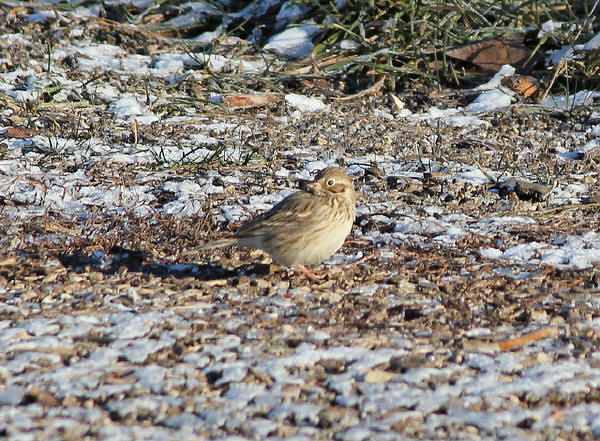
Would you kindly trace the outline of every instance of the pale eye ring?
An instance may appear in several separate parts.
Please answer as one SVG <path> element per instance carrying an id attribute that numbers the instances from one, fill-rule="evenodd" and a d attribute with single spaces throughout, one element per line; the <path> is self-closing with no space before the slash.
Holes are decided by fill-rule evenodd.
<path id="1" fill-rule="evenodd" d="M 329 186 L 333 186 L 335 183 L 336 182 L 332 179 L 329 179 L 326 184 Z"/>

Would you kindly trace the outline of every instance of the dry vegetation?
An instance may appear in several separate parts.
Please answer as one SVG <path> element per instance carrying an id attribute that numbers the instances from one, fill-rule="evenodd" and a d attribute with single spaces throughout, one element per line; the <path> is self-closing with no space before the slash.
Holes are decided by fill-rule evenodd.
<path id="1" fill-rule="evenodd" d="M 600 158 L 594 150 L 568 162 L 557 158 L 558 151 L 574 151 L 593 138 L 591 128 L 599 123 L 593 107 L 554 112 L 518 103 L 507 111 L 482 116 L 490 125 L 464 129 L 445 125 L 413 124 L 374 115 L 375 108 L 392 112 L 390 89 L 413 112 L 464 105 L 473 98 L 458 90 L 432 85 L 431 56 L 421 41 L 405 41 L 406 47 L 420 47 L 420 52 L 328 72 L 322 69 L 306 73 L 271 73 L 260 76 L 211 72 L 200 67 L 202 80 L 184 76 L 179 80 L 70 69 L 68 79 L 103 84 L 160 98 L 148 106 L 163 117 L 150 126 L 120 125 L 103 102 L 83 92 L 65 104 L 53 101 L 61 86 L 48 87 L 36 102 L 22 103 L 0 94 L 1 123 L 7 129 L 0 144 L 0 162 L 16 141 L 40 134 L 59 143 L 45 151 L 33 144 L 34 165 L 60 176 L 83 170 L 94 185 L 132 186 L 142 180 L 154 194 L 152 217 L 134 215 L 132 211 L 90 206 L 88 217 L 67 216 L 49 207 L 41 217 L 13 218 L 11 209 L 29 204 L 11 196 L 0 196 L 0 319 L 14 327 L 40 317 L 55 319 L 71 315 L 105 317 L 118 311 L 171 313 L 194 323 L 174 342 L 135 364 L 121 357 L 101 384 L 133 384 L 125 393 L 95 398 L 67 395 L 33 387 L 16 406 L 44 405 L 34 429 L 73 440 L 102 439 L 97 427 L 164 426 L 166 417 L 189 412 L 202 419 L 208 405 L 218 408 L 230 385 L 217 383 L 222 372 L 195 370 L 202 387 L 179 386 L 161 394 L 185 398 L 185 403 L 150 412 L 127 413 L 114 410 L 114 403 L 152 393 L 148 387 L 135 385 L 134 367 L 157 364 L 172 370 L 183 364 L 184 355 L 199 352 L 223 336 L 234 335 L 258 358 L 288 356 L 305 342 L 324 348 L 340 346 L 374 349 L 403 347 L 407 351 L 368 371 L 356 387 L 366 397 L 369 383 L 384 383 L 413 369 L 463 367 L 474 377 L 480 373 L 466 362 L 473 353 L 512 354 L 525 367 L 568 360 L 585 362 L 597 370 L 598 336 L 592 324 L 599 314 L 600 273 L 597 265 L 584 270 L 562 270 L 538 264 L 519 264 L 482 258 L 478 250 L 489 247 L 506 249 L 518 243 L 552 242 L 555 237 L 599 230 L 598 169 Z M 328 153 L 340 153 L 345 165 L 361 165 L 356 182 L 364 209 L 343 251 L 348 255 L 363 253 L 356 262 L 324 267 L 322 282 L 305 281 L 293 269 L 277 267 L 261 252 L 237 249 L 215 250 L 185 263 L 177 253 L 236 228 L 218 216 L 221 204 L 240 204 L 252 195 L 293 187 L 297 183 L 277 176 L 275 170 L 301 171 L 307 161 L 324 158 Z M 328 380 L 350 369 L 352 362 L 342 358 L 321 360 L 312 367 L 290 367 L 290 374 L 305 381 L 302 387 L 290 386 L 286 400 L 322 406 L 317 422 L 283 418 L 272 433 L 285 438 L 310 425 L 312 439 L 332 439 L 358 423 L 389 417 L 352 406 L 340 407 Z M 139 147 L 190 144 L 187 135 L 208 121 L 233 123 L 233 128 L 214 135 L 220 142 L 204 163 L 179 162 L 140 164 L 79 160 L 58 141 L 70 138 L 85 150 L 93 136 L 108 145 Z M 429 207 L 440 206 L 443 213 L 469 216 L 463 226 L 500 216 L 526 216 L 536 221 L 484 234 L 470 233 L 452 245 L 436 242 L 436 233 L 422 233 L 419 240 L 382 244 L 372 238 L 392 233 L 399 222 L 409 218 L 425 224 Z M 44 37 L 68 25 L 61 23 L 26 23 L 14 9 L 3 8 L 0 33 L 20 32 L 32 38 L 32 47 L 16 43 L 3 55 L 2 73 L 27 66 L 30 58 L 38 61 L 37 74 L 53 76 L 42 69 L 49 50 L 59 50 L 65 43 Z M 213 185 L 222 185 L 221 178 L 242 170 L 244 182 L 217 195 L 197 198 L 205 216 L 179 218 L 160 214 L 160 208 L 176 197 L 162 187 L 166 180 L 203 179 L 216 169 Z M 83 32 L 94 42 L 116 44 L 131 53 L 158 54 L 179 46 L 154 30 L 131 28 L 103 19 L 90 19 Z M 392 76 L 383 89 L 346 102 L 330 101 L 330 111 L 283 122 L 277 119 L 290 113 L 280 96 L 286 91 L 335 98 L 354 91 L 383 71 Z M 495 436 L 494 430 L 462 423 L 441 425 L 435 432 L 422 426 L 427 417 L 447 415 L 454 402 L 384 427 L 405 437 Z M 72 347 L 60 350 L 58 364 L 29 367 L 27 371 L 42 374 L 84 362 L 94 350 L 118 341 L 105 324 L 74 340 Z M 518 393 L 507 398 L 506 406 L 524 410 L 541 409 L 547 404 L 566 412 L 580 403 L 598 403 L 598 390 L 593 387 L 575 394 L 557 389 L 542 395 Z M 60 408 L 98 408 L 104 419 L 95 426 L 63 432 L 45 425 L 44 414 Z M 208 101 L 209 92 L 245 93 L 251 90 L 271 91 L 277 99 L 268 108 L 243 110 Z M 543 439 L 592 437 L 592 431 L 574 432 L 553 413 L 558 428 L 535 429 L 531 420 L 510 422 L 519 433 Z M 414 27 L 403 15 L 380 14 L 389 4 L 377 1 L 361 37 L 372 51 L 384 40 L 371 38 L 378 26 L 390 20 Z M 234 419 L 229 425 L 203 427 L 194 433 L 212 438 L 234 434 L 260 439 L 260 433 Z M 580 203 L 554 206 L 547 201 L 548 190 L 581 183 Z M 476 166 L 490 174 L 488 185 L 476 185 L 451 177 L 462 166 Z M 387 175 L 378 162 L 363 160 L 369 154 L 412 167 L 414 177 Z M 355 34 L 352 16 L 339 21 L 340 33 L 330 32 L 323 45 Z M 243 381 L 271 388 L 277 379 L 251 368 Z M 454 385 L 459 379 L 447 374 L 431 377 L 427 389 Z M 151 339 L 179 328 L 168 320 L 152 325 Z M 451 18 L 458 24 L 487 18 L 455 9 Z M 164 122 L 167 117 L 183 115 L 194 108 L 198 121 Z M 14 181 L 44 189 L 47 183 L 22 174 Z M 244 419 L 267 417 L 271 408 L 248 409 Z M 238 161 L 225 159 L 222 147 L 240 147 Z M 212 49 L 229 55 L 248 46 L 216 46 Z M 0 355 L 0 363 L 12 362 L 21 352 L 9 351 Z M 501 183 L 502 175 L 516 176 L 522 187 Z M 324 341 L 310 340 L 314 330 L 330 334 Z M 476 402 L 468 410 L 487 412 L 486 402 Z M 10 436 L 19 430 L 7 423 L 0 430 Z M 289 153 L 293 146 L 307 149 L 305 156 Z M 520 370 L 502 378 L 506 383 L 520 377 Z M 523 16 L 501 27 L 523 25 Z M 479 328 L 490 330 L 482 336 L 467 331 Z M 474 2 L 474 8 L 493 5 L 498 2 Z M 443 71 L 450 79 L 457 77 L 447 65 Z M 1 372 L 0 385 L 12 377 Z M 546 345 L 527 350 L 541 339 Z M 166 2 L 157 13 L 170 11 Z M 208 309 L 194 315 L 199 304 Z M 416 410 L 417 404 L 400 410 Z"/>

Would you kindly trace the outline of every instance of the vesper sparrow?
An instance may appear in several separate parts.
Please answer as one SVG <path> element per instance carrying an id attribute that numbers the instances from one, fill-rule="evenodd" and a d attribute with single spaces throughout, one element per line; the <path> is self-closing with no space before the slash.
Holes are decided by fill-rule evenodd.
<path id="1" fill-rule="evenodd" d="M 246 223 L 234 234 L 227 238 L 209 243 L 184 253 L 190 254 L 196 251 L 234 245 L 257 248 L 269 253 L 275 261 L 284 266 L 294 266 L 307 275 L 312 274 L 303 266 L 317 264 L 328 258 L 339 249 L 350 232 L 356 215 L 356 196 L 352 182 L 343 169 L 336 167 L 331 167 L 323 170 L 317 174 L 313 182 L 307 184 L 307 189 L 290 195 L 267 212 Z"/>

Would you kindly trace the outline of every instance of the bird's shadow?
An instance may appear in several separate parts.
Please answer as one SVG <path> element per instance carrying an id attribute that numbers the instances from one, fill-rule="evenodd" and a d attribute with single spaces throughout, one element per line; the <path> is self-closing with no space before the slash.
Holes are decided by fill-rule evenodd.
<path id="1" fill-rule="evenodd" d="M 164 262 L 166 263 L 151 262 L 147 261 L 147 253 L 143 251 L 127 249 L 122 247 L 113 247 L 108 255 L 98 252 L 91 255 L 82 253 L 60 254 L 57 257 L 64 266 L 78 273 L 84 272 L 88 267 L 107 274 L 117 273 L 123 266 L 129 272 L 137 272 L 149 274 L 163 278 L 170 277 L 183 278 L 192 277 L 198 280 L 205 281 L 234 278 L 246 275 L 269 275 L 271 266 L 267 264 L 254 264 L 242 265 L 232 269 L 217 263 Z"/>

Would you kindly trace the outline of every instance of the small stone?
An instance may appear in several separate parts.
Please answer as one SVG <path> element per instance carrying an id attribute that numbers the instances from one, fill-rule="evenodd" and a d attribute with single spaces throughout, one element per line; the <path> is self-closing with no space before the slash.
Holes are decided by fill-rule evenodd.
<path id="1" fill-rule="evenodd" d="M 353 426 L 359 423 L 358 417 L 354 409 L 336 406 L 332 406 L 323 410 L 319 414 L 319 427 L 326 428 L 334 427 L 339 430 L 348 427 Z"/>
<path id="2" fill-rule="evenodd" d="M 29 398 L 41 404 L 45 407 L 55 407 L 61 404 L 59 400 L 49 392 L 38 387 L 32 387 L 28 394 L 28 398 Z"/>
<path id="3" fill-rule="evenodd" d="M 600 195 L 596 194 L 594 195 L 592 195 L 584 197 L 581 198 L 581 202 L 584 204 L 596 204 L 600 203 Z"/>
<path id="4" fill-rule="evenodd" d="M 425 356 L 415 355 L 406 355 L 408 356 L 394 357 L 390 360 L 390 369 L 393 371 L 397 371 L 404 372 L 409 369 L 418 368 L 429 366 L 430 362 Z"/>
<path id="5" fill-rule="evenodd" d="M 346 360 L 342 359 L 327 359 L 320 362 L 320 364 L 328 374 L 338 374 L 342 373 L 346 371 Z"/>
<path id="6" fill-rule="evenodd" d="M 368 383 L 382 383 L 389 382 L 393 378 L 397 376 L 397 374 L 378 369 L 374 369 L 367 372 L 365 376 L 364 381 Z"/>
<path id="7" fill-rule="evenodd" d="M 323 303 L 331 304 L 335 304 L 339 303 L 342 299 L 343 298 L 340 294 L 333 292 L 320 292 L 314 294 L 315 300 L 319 301 Z"/>

